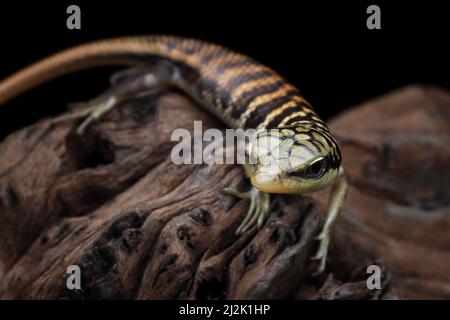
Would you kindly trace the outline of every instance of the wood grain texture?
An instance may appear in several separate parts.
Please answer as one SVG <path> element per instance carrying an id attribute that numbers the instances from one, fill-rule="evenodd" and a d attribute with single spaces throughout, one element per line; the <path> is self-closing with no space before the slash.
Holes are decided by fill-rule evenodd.
<path id="1" fill-rule="evenodd" d="M 329 126 L 342 145 L 345 166 L 352 183 L 344 212 L 338 222 L 331 249 L 328 268 L 322 276 L 315 278 L 310 275 L 316 266 L 310 259 L 318 243 L 314 239 L 324 218 L 326 190 L 307 197 L 289 196 L 274 196 L 271 217 L 262 230 L 235 237 L 234 231 L 245 216 L 248 204 L 220 192 L 227 186 L 247 187 L 242 168 L 231 165 L 173 165 L 170 160 L 170 134 L 175 127 L 192 129 L 194 120 L 203 120 L 203 128 L 223 126 L 182 95 L 171 93 L 137 99 L 121 106 L 91 127 L 83 140 L 74 135 L 76 124 L 70 123 L 49 128 L 49 119 L 10 134 L 0 145 L 0 297 L 13 299 L 106 298 L 147 299 L 263 299 L 382 299 L 405 298 L 450 298 L 450 239 L 449 178 L 450 94 L 434 88 L 409 87 L 349 110 L 332 121 Z M 370 291 L 366 287 L 366 267 L 375 262 L 383 268 L 383 290 Z M 82 291 L 66 290 L 66 266 L 77 263 L 82 269 Z"/>

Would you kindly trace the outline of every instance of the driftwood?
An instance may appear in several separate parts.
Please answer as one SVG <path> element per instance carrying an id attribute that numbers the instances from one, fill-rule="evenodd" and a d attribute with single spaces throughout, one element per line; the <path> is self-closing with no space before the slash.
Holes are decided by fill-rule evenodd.
<path id="1" fill-rule="evenodd" d="M 49 118 L 9 135 L 0 145 L 0 299 L 116 298 L 136 299 L 355 299 L 450 298 L 450 124 L 450 94 L 435 88 L 409 87 L 349 110 L 331 121 L 330 126 L 343 147 L 344 163 L 351 180 L 348 201 L 335 229 L 326 272 L 317 278 L 310 275 L 318 265 L 310 259 L 317 247 L 316 236 L 323 222 L 328 190 L 306 196 L 274 196 L 271 218 L 260 231 L 253 230 L 241 237 L 234 236 L 234 231 L 245 215 L 249 203 L 221 193 L 224 187 L 235 186 L 243 190 L 247 186 L 242 169 L 235 165 L 174 165 L 170 159 L 171 143 L 170 134 L 176 128 L 192 129 L 194 120 L 203 120 L 203 128 L 223 126 L 184 96 L 174 92 L 136 99 L 119 107 L 91 127 L 82 139 L 74 133 L 77 123 L 68 123 L 51 126 Z M 382 290 L 368 290 L 366 267 L 377 263 L 382 269 Z M 74 263 L 82 269 L 82 290 L 68 290 L 66 268 Z"/>

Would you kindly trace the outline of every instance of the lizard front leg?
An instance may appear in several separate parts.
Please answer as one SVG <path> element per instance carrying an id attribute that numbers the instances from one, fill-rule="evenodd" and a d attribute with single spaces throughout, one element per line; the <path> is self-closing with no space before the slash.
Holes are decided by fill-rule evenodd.
<path id="1" fill-rule="evenodd" d="M 240 225 L 236 230 L 236 234 L 240 234 L 244 233 L 256 225 L 259 229 L 266 220 L 269 214 L 270 210 L 270 194 L 263 192 L 253 187 L 248 191 L 246 192 L 241 192 L 237 190 L 229 188 L 225 188 L 223 191 L 226 193 L 242 199 L 249 199 L 250 203 L 248 211 L 246 216 L 243 221 Z"/>
<path id="2" fill-rule="evenodd" d="M 249 208 L 246 216 L 238 228 L 237 228 L 235 233 L 239 235 L 251 229 L 255 225 L 259 228 L 261 228 L 268 216 L 270 212 L 270 205 L 271 205 L 269 193 L 263 192 L 252 186 L 247 192 L 242 192 L 232 188 L 227 188 L 223 189 L 223 192 L 241 199 L 246 199 L 250 200 Z M 245 174 L 248 179 L 252 170 L 250 164 L 244 164 Z"/>
<path id="3" fill-rule="evenodd" d="M 317 270 L 314 274 L 317 275 L 321 273 L 325 270 L 326 261 L 330 240 L 335 222 L 343 206 L 346 197 L 348 186 L 348 181 L 343 168 L 340 167 L 338 176 L 331 189 L 328 207 L 327 216 L 325 223 L 320 233 L 316 239 L 320 241 L 319 247 L 317 253 L 312 259 L 315 260 L 319 260 L 319 266 Z"/>

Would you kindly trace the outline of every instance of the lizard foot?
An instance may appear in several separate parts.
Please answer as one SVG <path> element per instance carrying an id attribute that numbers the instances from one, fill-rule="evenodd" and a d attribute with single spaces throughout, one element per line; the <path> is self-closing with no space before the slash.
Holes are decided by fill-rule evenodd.
<path id="1" fill-rule="evenodd" d="M 316 276 L 320 274 L 325 270 L 327 254 L 330 241 L 331 233 L 331 229 L 325 227 L 315 239 L 320 241 L 319 246 L 317 252 L 315 256 L 310 259 L 314 260 L 318 260 L 319 261 L 319 265 L 317 269 L 313 274 L 313 276 Z"/>
<path id="2" fill-rule="evenodd" d="M 78 135 L 83 135 L 87 127 L 94 121 L 98 119 L 109 111 L 115 106 L 117 105 L 117 98 L 113 95 L 107 96 L 102 95 L 97 98 L 86 102 L 81 102 L 73 104 L 69 107 L 77 110 L 67 115 L 61 116 L 53 119 L 52 124 L 56 124 L 61 122 L 85 118 L 83 122 L 79 126 L 76 131 Z"/>
<path id="3" fill-rule="evenodd" d="M 241 192 L 237 190 L 229 188 L 222 189 L 224 193 L 243 199 L 250 199 L 250 204 L 248 212 L 245 218 L 241 224 L 236 230 L 236 234 L 241 234 L 252 228 L 255 224 L 259 229 L 263 224 L 269 215 L 270 207 L 270 194 L 261 191 L 253 187 L 249 191 L 245 192 Z"/>
<path id="4" fill-rule="evenodd" d="M 348 182 L 342 166 L 339 170 L 339 178 L 333 185 L 330 195 L 329 205 L 327 217 L 324 225 L 321 232 L 316 239 L 320 241 L 317 253 L 311 259 L 315 260 L 319 260 L 319 265 L 317 271 L 312 274 L 315 275 L 319 275 L 325 270 L 326 260 L 333 228 L 337 218 L 343 206 L 347 191 L 348 187 Z"/>
<path id="5" fill-rule="evenodd" d="M 97 97 L 86 102 L 72 103 L 68 109 L 76 110 L 66 115 L 56 118 L 51 122 L 54 124 L 69 120 L 85 119 L 77 129 L 77 134 L 83 135 L 87 127 L 93 122 L 97 120 L 122 102 L 138 96 L 149 94 L 160 88 L 167 80 L 168 76 L 159 72 L 154 68 L 132 68 L 120 72 L 111 78 L 112 87 Z"/>

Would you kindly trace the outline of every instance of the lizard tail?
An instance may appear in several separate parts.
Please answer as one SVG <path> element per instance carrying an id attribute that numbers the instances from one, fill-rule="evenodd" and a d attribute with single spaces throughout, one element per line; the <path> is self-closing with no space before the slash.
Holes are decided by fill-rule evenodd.
<path id="1" fill-rule="evenodd" d="M 119 39 L 115 40 L 101 41 L 78 46 L 52 55 L 25 68 L 12 75 L 0 82 L 0 106 L 30 89 L 54 79 L 74 72 L 99 66 L 118 65 L 132 65 L 137 63 L 142 56 L 139 55 L 140 47 L 135 45 L 134 51 L 129 51 L 134 42 L 127 42 Z M 137 54 L 129 53 L 133 52 Z"/>

